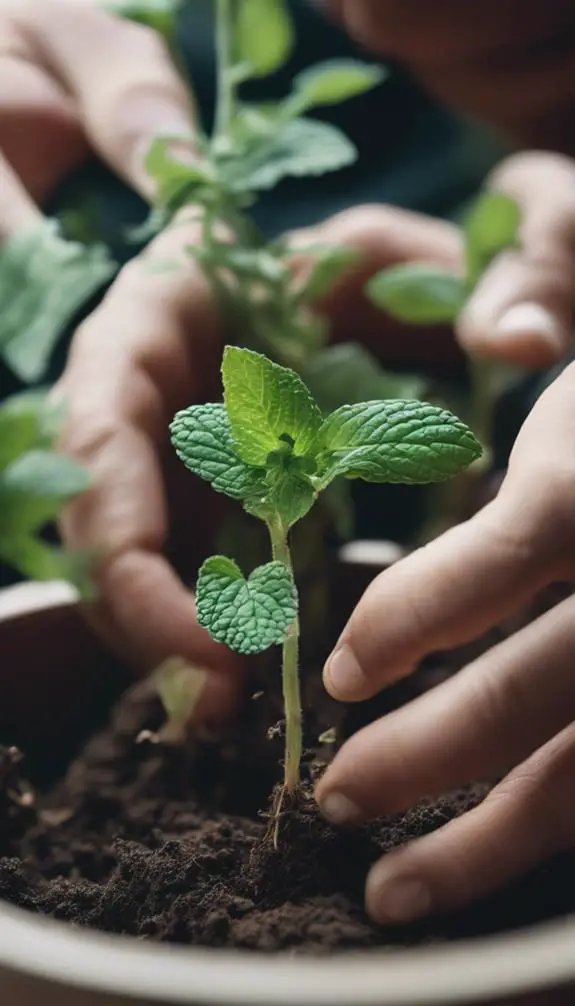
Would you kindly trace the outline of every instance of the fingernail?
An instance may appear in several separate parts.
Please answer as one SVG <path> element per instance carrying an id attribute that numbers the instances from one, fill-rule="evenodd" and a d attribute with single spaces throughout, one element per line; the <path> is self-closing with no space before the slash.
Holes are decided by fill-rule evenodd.
<path id="1" fill-rule="evenodd" d="M 430 913 L 432 901 L 430 892 L 426 885 L 414 878 L 405 877 L 378 881 L 377 876 L 372 874 L 369 884 L 368 900 L 370 913 L 382 924 L 400 924 L 409 923 Z"/>
<path id="2" fill-rule="evenodd" d="M 365 683 L 365 675 L 353 651 L 349 645 L 343 644 L 329 659 L 324 670 L 324 680 L 327 689 L 334 697 L 346 699 L 352 697 L 362 689 Z"/>
<path id="3" fill-rule="evenodd" d="M 554 315 L 541 305 L 534 302 L 526 302 L 512 307 L 501 317 L 496 327 L 496 333 L 498 337 L 510 338 L 517 337 L 536 337 L 544 341 L 555 349 L 561 349 L 564 345 L 564 335 L 560 324 Z"/>
<path id="4" fill-rule="evenodd" d="M 355 803 L 342 793 L 338 792 L 331 792 L 319 800 L 319 807 L 324 817 L 331 823 L 335 825 L 349 825 L 361 821 L 363 817 L 360 810 Z"/>

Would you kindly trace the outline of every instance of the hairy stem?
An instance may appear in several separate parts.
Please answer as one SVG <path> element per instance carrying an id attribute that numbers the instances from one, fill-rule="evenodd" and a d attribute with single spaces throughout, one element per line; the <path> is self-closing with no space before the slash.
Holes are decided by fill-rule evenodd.
<path id="1" fill-rule="evenodd" d="M 286 723 L 285 741 L 284 781 L 286 790 L 291 793 L 297 789 L 300 781 L 300 765 L 303 745 L 302 732 L 302 715 L 299 672 L 299 638 L 300 632 L 299 617 L 290 626 L 283 644 L 282 661 L 282 676 L 284 707 Z M 279 521 L 268 523 L 274 560 L 282 562 L 293 576 L 293 567 L 286 528 Z"/>

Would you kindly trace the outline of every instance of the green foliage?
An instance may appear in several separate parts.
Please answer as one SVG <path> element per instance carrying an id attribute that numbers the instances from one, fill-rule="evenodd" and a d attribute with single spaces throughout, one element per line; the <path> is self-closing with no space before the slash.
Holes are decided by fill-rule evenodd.
<path id="1" fill-rule="evenodd" d="M 323 478 L 330 481 L 339 475 L 379 483 L 425 484 L 442 481 L 459 473 L 481 456 L 481 446 L 468 428 L 449 412 L 435 406 L 415 401 L 391 401 L 383 402 L 374 401 L 340 408 L 326 419 L 319 436 L 327 455 L 327 475 Z"/>
<path id="2" fill-rule="evenodd" d="M 371 90 L 383 83 L 387 77 L 387 71 L 382 67 L 351 59 L 334 59 L 312 66 L 301 73 L 294 79 L 293 106 L 301 114 L 315 107 L 338 104 Z"/>
<path id="3" fill-rule="evenodd" d="M 197 587 L 197 612 L 199 624 L 206 628 L 215 640 L 225 644 L 242 655 L 258 654 L 282 642 L 297 613 L 297 601 L 294 583 L 290 571 L 280 562 L 275 561 L 255 569 L 247 580 L 234 562 L 224 557 L 216 556 L 206 561 L 199 572 Z"/>
<path id="4" fill-rule="evenodd" d="M 226 410 L 237 451 L 245 463 L 263 467 L 267 465 L 269 455 L 281 446 L 282 438 L 287 441 L 294 455 L 304 455 L 310 451 L 320 429 L 322 420 L 321 413 L 308 390 L 297 374 L 272 362 L 262 355 L 234 347 L 226 347 L 222 369 Z"/>
<path id="5" fill-rule="evenodd" d="M 51 355 L 61 334 L 87 300 L 109 281 L 117 268 L 102 244 L 89 247 L 63 239 L 57 221 L 47 220 L 40 226 L 11 236 L 0 248 L 0 354 L 21 380 L 31 382 L 39 380 L 44 374 Z"/>
<path id="6" fill-rule="evenodd" d="M 85 596 L 92 592 L 88 577 L 89 556 L 67 553 L 60 549 L 49 547 L 37 537 L 44 526 L 57 518 L 64 504 L 85 491 L 89 484 L 87 474 L 75 462 L 51 450 L 60 411 L 38 393 L 26 393 L 7 400 L 0 408 L 0 558 L 33 579 L 65 578 L 74 582 Z"/>
<path id="7" fill-rule="evenodd" d="M 253 76 L 264 77 L 281 68 L 290 56 L 295 43 L 294 28 L 287 3 L 283 0 L 241 0 L 238 9 L 235 31 L 235 46 L 237 59 L 240 63 L 247 63 Z"/>
<path id="8" fill-rule="evenodd" d="M 172 442 L 179 457 L 190 471 L 211 484 L 216 491 L 238 500 L 245 500 L 263 494 L 264 488 L 265 469 L 252 468 L 239 457 L 231 433 L 229 421 L 224 404 L 193 405 L 177 414 L 170 427 Z"/>
<path id="9" fill-rule="evenodd" d="M 466 284 L 464 280 L 453 273 L 424 263 L 411 263 L 390 268 L 378 274 L 368 283 L 367 292 L 373 303 L 397 319 L 409 324 L 443 324 L 452 323 L 464 305 L 466 297 Z"/>

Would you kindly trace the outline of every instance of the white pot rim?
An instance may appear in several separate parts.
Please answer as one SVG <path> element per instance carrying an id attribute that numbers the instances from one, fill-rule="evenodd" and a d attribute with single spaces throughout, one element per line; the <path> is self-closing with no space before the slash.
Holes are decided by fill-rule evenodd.
<path id="1" fill-rule="evenodd" d="M 515 933 L 417 949 L 365 952 L 311 959 L 219 949 L 190 948 L 143 942 L 133 938 L 95 933 L 34 916 L 5 904 L 0 904 L 0 964 L 8 969 L 64 986 L 168 1004 L 202 1003 L 208 1006 L 289 1006 L 311 1004 L 318 1006 L 441 1006 L 484 1001 L 490 998 L 559 987 L 575 979 L 575 915 Z"/>
<path id="2" fill-rule="evenodd" d="M 575 914 L 511 933 L 425 947 L 338 954 L 320 959 L 160 944 L 127 937 L 107 935 L 40 917 L 0 901 L 0 968 L 64 986 L 156 1003 L 213 1006 L 370 1006 L 448 1006 L 561 987 L 575 981 Z M 0 592 L 0 622 L 23 618 L 42 610 L 74 605 L 74 599 L 63 585 L 32 585 Z"/>

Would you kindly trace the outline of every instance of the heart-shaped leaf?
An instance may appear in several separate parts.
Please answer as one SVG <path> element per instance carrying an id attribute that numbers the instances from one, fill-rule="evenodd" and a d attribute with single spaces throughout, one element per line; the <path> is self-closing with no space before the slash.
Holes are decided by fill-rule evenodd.
<path id="1" fill-rule="evenodd" d="M 273 562 L 255 569 L 247 580 L 235 562 L 226 557 L 216 556 L 205 561 L 199 572 L 196 596 L 198 623 L 208 631 L 214 640 L 243 655 L 260 654 L 273 645 L 281 644 L 297 613 L 297 596 L 293 579 L 288 569 L 280 562 Z"/>

